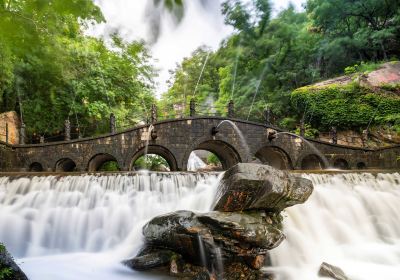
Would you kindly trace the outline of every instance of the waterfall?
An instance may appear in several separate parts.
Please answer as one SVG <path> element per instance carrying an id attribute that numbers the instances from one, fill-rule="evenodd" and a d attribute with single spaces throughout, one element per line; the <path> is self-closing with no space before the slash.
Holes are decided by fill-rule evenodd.
<path id="1" fill-rule="evenodd" d="M 219 180 L 219 174 L 205 174 L 157 173 L 141 172 L 136 174 L 88 176 L 90 175 L 59 177 L 54 176 L 17 178 L 0 177 L 0 240 L 21 263 L 22 268 L 31 280 L 78 279 L 87 279 L 91 277 L 98 279 L 152 279 L 130 271 L 119 264 L 121 260 L 135 255 L 143 243 L 141 231 L 144 224 L 155 216 L 182 209 L 187 209 L 203 212 L 210 210 Z"/>
<path id="2" fill-rule="evenodd" d="M 287 238 L 279 247 L 272 251 L 273 268 L 267 268 L 277 273 L 279 280 L 308 280 L 319 279 L 317 276 L 320 264 L 324 261 L 342 268 L 350 279 L 355 280 L 381 279 L 390 280 L 399 279 L 400 271 L 400 174 L 382 174 L 374 175 L 366 174 L 311 175 L 303 175 L 313 181 L 315 190 L 310 199 L 303 205 L 293 207 L 286 210 L 284 216 L 284 227 Z"/>
<path id="3" fill-rule="evenodd" d="M 197 156 L 195 152 L 192 152 L 190 155 L 188 162 L 188 168 L 187 166 L 188 171 L 196 171 L 204 168 L 208 166 L 207 165 L 199 156 Z"/>
<path id="4" fill-rule="evenodd" d="M 209 211 L 213 201 L 220 175 L 215 173 L 157 173 L 141 172 L 129 174 L 33 177 L 0 177 L 0 241 L 6 244 L 30 279 L 37 280 L 113 279 L 117 280 L 132 279 L 167 279 L 162 276 L 133 272 L 121 265 L 120 261 L 136 254 L 143 244 L 142 226 L 154 216 L 177 210 Z M 366 174 L 302 175 L 314 181 L 315 191 L 307 203 L 287 209 L 284 213 L 284 230 L 288 239 L 270 253 L 273 266 L 264 269 L 275 272 L 280 280 L 306 280 L 319 279 L 317 275 L 319 266 L 324 261 L 342 268 L 352 280 L 384 279 L 389 280 L 400 279 L 400 174 Z"/>

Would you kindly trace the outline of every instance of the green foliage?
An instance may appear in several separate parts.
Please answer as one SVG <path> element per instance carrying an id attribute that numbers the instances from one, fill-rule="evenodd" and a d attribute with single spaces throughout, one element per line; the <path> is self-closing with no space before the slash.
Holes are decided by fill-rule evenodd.
<path id="1" fill-rule="evenodd" d="M 142 156 L 135 161 L 134 166 L 135 170 L 141 170 L 160 171 L 164 171 L 169 170 L 169 165 L 167 161 L 162 157 L 158 155 L 154 154 L 149 154 L 145 156 Z"/>
<path id="2" fill-rule="evenodd" d="M 11 279 L 11 278 L 13 274 L 13 273 L 12 269 L 7 267 L 8 268 L 0 268 L 0 280 L 4 280 Z"/>
<path id="3" fill-rule="evenodd" d="M 297 124 L 297 120 L 295 118 L 291 117 L 287 117 L 283 119 L 282 120 L 279 124 L 279 127 L 285 129 L 289 130 L 293 130 L 295 129 Z"/>
<path id="4" fill-rule="evenodd" d="M 304 136 L 307 138 L 314 138 L 318 137 L 319 133 L 318 129 L 312 128 L 313 127 L 309 124 L 305 124 L 305 131 Z M 296 133 L 294 134 L 300 135 L 300 127 L 297 127 L 294 132 Z"/>
<path id="5" fill-rule="evenodd" d="M 195 97 L 201 113 L 216 113 L 226 115 L 226 107 L 230 99 L 234 99 L 236 117 L 262 121 L 264 108 L 271 108 L 273 123 L 293 131 L 305 112 L 307 121 L 314 129 L 325 130 L 336 124 L 338 128 L 367 126 L 384 122 L 381 117 L 400 111 L 393 106 L 398 104 L 393 96 L 387 99 L 383 92 L 375 96 L 371 90 L 356 88 L 328 88 L 319 93 L 306 94 L 307 89 L 301 89 L 292 95 L 293 90 L 320 80 L 343 74 L 343 68 L 346 74 L 367 73 L 380 68 L 381 62 L 399 57 L 400 39 L 400 1 L 362 0 L 351 1 L 341 0 L 307 0 L 306 12 L 297 12 L 291 5 L 274 19 L 270 19 L 270 1 L 255 0 L 247 1 L 232 0 L 223 2 L 222 11 L 225 17 L 225 22 L 235 28 L 235 33 L 225 40 L 216 52 L 211 52 L 203 47 L 196 51 L 171 73 L 170 90 L 163 95 L 161 103 L 165 114 L 175 115 L 174 105 L 187 113 L 190 98 Z M 207 55 L 209 59 L 195 95 L 193 94 Z M 215 105 L 213 112 L 205 112 L 201 108 L 209 103 Z M 387 90 L 398 93 L 398 86 Z M 318 133 L 311 130 L 311 134 Z"/>
<path id="6" fill-rule="evenodd" d="M 99 168 L 99 171 L 108 172 L 113 172 L 120 171 L 120 168 L 117 162 L 113 161 L 109 161 L 105 163 Z"/>
<path id="7" fill-rule="evenodd" d="M 297 112 L 305 112 L 306 116 L 311 117 L 309 122 L 314 127 L 321 129 L 328 130 L 333 126 L 344 129 L 351 128 L 366 127 L 372 124 L 384 124 L 391 120 L 397 121 L 400 105 L 400 99 L 396 96 L 389 96 L 370 91 L 372 90 L 362 87 L 357 84 L 345 85 L 347 86 L 333 85 L 318 87 L 305 87 L 295 90 L 291 97 L 293 107 L 297 108 Z"/>
<path id="8" fill-rule="evenodd" d="M 367 74 L 378 69 L 382 66 L 383 62 L 378 63 L 372 62 L 367 62 L 367 63 L 362 61 L 361 64 L 356 64 L 352 66 L 349 66 L 345 68 L 345 74 L 347 75 L 354 74 L 358 72 L 359 73 Z"/>
<path id="9" fill-rule="evenodd" d="M 4 280 L 11 279 L 12 275 L 13 272 L 11 268 L 7 267 L 3 267 L 0 263 L 0 280 Z M 5 244 L 0 243 L 0 254 L 2 254 L 6 253 L 6 249 L 4 245 Z"/>
<path id="10" fill-rule="evenodd" d="M 220 160 L 215 154 L 211 153 L 208 156 L 206 161 L 207 165 L 212 165 L 217 166 L 221 165 L 221 161 Z"/>
<path id="11" fill-rule="evenodd" d="M 348 75 L 356 73 L 358 70 L 358 66 L 359 68 L 358 64 L 353 65 L 355 66 L 349 66 L 345 68 L 345 74 Z"/>
<path id="12" fill-rule="evenodd" d="M 116 34 L 108 47 L 102 40 L 83 35 L 85 26 L 94 22 L 100 22 L 104 20 L 100 10 L 91 0 L 53 0 L 47 1 L 37 0 L 0 2 L 0 57 L 2 64 L 0 68 L 0 111 L 14 110 L 21 111 L 30 134 L 52 135 L 61 130 L 65 119 L 70 118 L 73 126 L 79 126 L 81 134 L 88 135 L 103 133 L 108 129 L 106 123 L 111 111 L 116 115 L 119 127 L 139 121 L 144 114 L 145 108 L 149 107 L 153 100 L 152 92 L 154 71 L 150 63 L 150 56 L 143 42 L 124 43 Z"/>

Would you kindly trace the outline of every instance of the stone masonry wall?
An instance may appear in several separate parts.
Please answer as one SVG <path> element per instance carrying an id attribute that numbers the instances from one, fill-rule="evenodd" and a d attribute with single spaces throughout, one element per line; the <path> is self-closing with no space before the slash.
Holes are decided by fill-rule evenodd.
<path id="1" fill-rule="evenodd" d="M 8 143 L 13 144 L 18 144 L 19 142 L 19 134 L 20 120 L 18 114 L 14 111 L 9 111 L 11 112 L 7 112 L 0 114 L 0 141 L 6 142 L 6 124 L 8 124 Z"/>

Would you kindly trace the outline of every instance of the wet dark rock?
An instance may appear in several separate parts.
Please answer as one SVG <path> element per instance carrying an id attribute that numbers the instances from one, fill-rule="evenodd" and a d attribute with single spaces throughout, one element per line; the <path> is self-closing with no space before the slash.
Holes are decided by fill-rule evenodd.
<path id="1" fill-rule="evenodd" d="M 0 242 L 0 279 L 5 280 L 27 280 L 28 278 L 15 262 L 11 255 L 10 254 L 2 244 Z"/>
<path id="2" fill-rule="evenodd" d="M 265 212 L 237 213 L 232 213 L 212 212 L 204 214 L 198 214 L 188 211 L 179 211 L 166 215 L 157 217 L 150 221 L 143 229 L 143 233 L 148 244 L 152 246 L 157 246 L 175 251 L 197 264 L 203 264 L 199 252 L 204 247 L 204 253 L 212 259 L 216 258 L 216 248 L 220 248 L 222 257 L 228 261 L 240 257 L 254 257 L 266 254 L 269 250 L 278 246 L 285 238 L 278 225 L 268 223 Z"/>
<path id="3" fill-rule="evenodd" d="M 163 268 L 167 268 L 171 262 L 174 258 L 178 257 L 176 253 L 172 251 L 168 250 L 156 249 L 151 248 L 147 248 L 139 253 L 135 258 L 128 260 L 123 261 L 123 264 L 127 266 L 132 269 L 140 271 L 146 271 Z"/>
<path id="4" fill-rule="evenodd" d="M 331 278 L 337 280 L 349 280 L 349 279 L 345 274 L 341 268 L 331 265 L 327 263 L 323 262 L 320 267 L 320 269 L 318 275 L 322 277 L 326 277 Z"/>
<path id="5" fill-rule="evenodd" d="M 313 185 L 309 180 L 293 175 L 288 172 L 275 169 L 272 167 L 265 165 L 250 163 L 240 163 L 226 172 L 219 186 L 214 211 L 233 212 L 251 210 L 264 210 L 274 212 L 279 212 L 288 207 L 298 204 L 304 203 L 309 197 L 313 190 Z"/>

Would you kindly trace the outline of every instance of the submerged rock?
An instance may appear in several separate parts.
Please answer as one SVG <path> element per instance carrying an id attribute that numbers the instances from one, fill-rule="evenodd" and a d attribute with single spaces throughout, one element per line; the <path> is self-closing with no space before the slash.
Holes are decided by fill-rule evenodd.
<path id="1" fill-rule="evenodd" d="M 331 265 L 327 263 L 323 262 L 320 267 L 320 269 L 318 275 L 322 277 L 326 277 L 331 278 L 337 280 L 349 280 L 349 279 L 345 274 L 341 268 Z"/>
<path id="2" fill-rule="evenodd" d="M 12 257 L 6 249 L 5 246 L 0 243 L 0 279 L 3 280 L 27 280 L 28 278 L 15 262 Z"/>
<path id="3" fill-rule="evenodd" d="M 216 211 L 231 212 L 251 210 L 263 210 L 275 212 L 279 212 L 288 207 L 298 204 L 304 203 L 309 197 L 314 189 L 311 181 L 291 174 L 285 171 L 281 171 L 269 166 L 265 165 L 249 163 L 240 163 L 226 172 L 219 186 L 214 209 Z"/>

